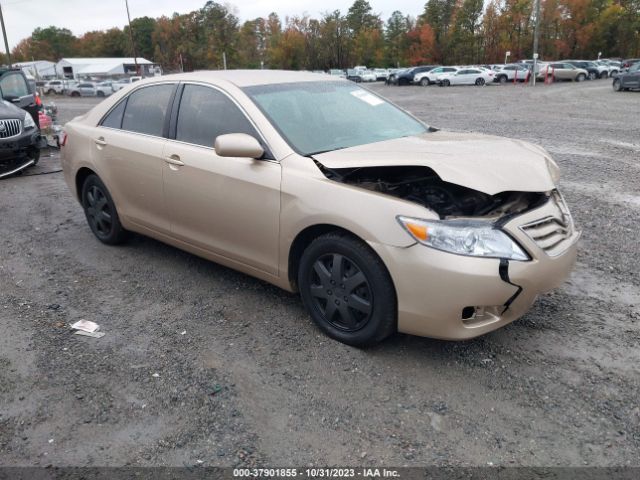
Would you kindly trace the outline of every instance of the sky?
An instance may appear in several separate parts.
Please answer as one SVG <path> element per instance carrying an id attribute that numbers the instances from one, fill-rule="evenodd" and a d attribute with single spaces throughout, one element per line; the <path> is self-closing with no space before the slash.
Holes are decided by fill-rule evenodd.
<path id="1" fill-rule="evenodd" d="M 34 28 L 54 25 L 61 28 L 69 28 L 76 36 L 92 30 L 102 30 L 113 27 L 123 27 L 126 23 L 125 0 L 0 0 L 9 42 L 11 49 L 23 38 L 29 37 Z M 218 2 L 232 6 L 235 13 L 242 21 L 265 16 L 274 11 L 283 19 L 287 16 L 307 14 L 316 17 L 326 11 L 340 10 L 345 13 L 354 0 L 236 0 L 230 1 L 218 0 Z M 175 12 L 184 13 L 200 8 L 205 4 L 207 0 L 128 0 L 132 18 L 145 16 L 156 17 L 163 15 L 169 16 Z M 422 13 L 426 0 L 369 0 L 375 13 L 380 14 L 385 21 L 395 9 L 414 16 Z"/>

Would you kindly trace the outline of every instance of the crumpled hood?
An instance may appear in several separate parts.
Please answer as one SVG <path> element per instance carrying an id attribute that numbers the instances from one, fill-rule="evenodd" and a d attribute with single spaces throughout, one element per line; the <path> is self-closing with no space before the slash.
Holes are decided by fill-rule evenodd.
<path id="1" fill-rule="evenodd" d="M 483 134 L 436 131 L 418 136 L 402 138 L 358 146 L 315 155 L 313 157 L 324 166 L 334 169 L 361 167 L 418 165 L 431 168 L 442 180 L 492 195 L 505 191 L 544 192 L 554 189 L 559 176 L 559 168 L 544 149 L 528 142 Z"/>

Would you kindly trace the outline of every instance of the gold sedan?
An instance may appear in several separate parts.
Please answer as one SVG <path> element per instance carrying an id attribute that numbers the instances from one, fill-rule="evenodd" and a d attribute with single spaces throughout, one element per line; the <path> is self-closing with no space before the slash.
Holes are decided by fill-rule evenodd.
<path id="1" fill-rule="evenodd" d="M 329 336 L 351 345 L 369 345 L 380 341 L 397 331 L 448 339 L 468 339 L 499 328 L 525 314 L 539 294 L 560 285 L 574 265 L 579 235 L 566 204 L 556 187 L 559 169 L 544 149 L 522 141 L 483 135 L 437 131 L 372 92 L 337 77 L 299 72 L 265 71 L 226 71 L 182 74 L 141 81 L 118 92 L 86 114 L 68 123 L 61 151 L 66 182 L 83 207 L 91 230 L 105 245 L 122 243 L 131 231 L 148 236 L 267 281 L 289 291 L 299 291 L 312 319 Z"/>

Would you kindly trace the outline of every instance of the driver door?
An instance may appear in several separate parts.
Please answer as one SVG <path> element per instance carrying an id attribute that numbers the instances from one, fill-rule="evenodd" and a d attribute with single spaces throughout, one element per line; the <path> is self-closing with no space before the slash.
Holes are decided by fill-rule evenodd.
<path id="1" fill-rule="evenodd" d="M 277 161 L 266 159 L 234 158 L 217 156 L 213 146 L 217 136 L 232 133 L 247 133 L 260 141 L 261 137 L 235 102 L 222 91 L 209 86 L 186 83 L 178 94 L 180 101 L 164 153 L 165 162 L 163 176 L 165 198 L 170 220 L 171 235 L 178 240 L 271 274 L 277 274 L 279 231 L 281 166 Z"/>

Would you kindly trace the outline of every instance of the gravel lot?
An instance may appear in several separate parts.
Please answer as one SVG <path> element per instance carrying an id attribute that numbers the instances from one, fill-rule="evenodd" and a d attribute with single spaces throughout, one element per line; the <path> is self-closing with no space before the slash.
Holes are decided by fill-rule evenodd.
<path id="1" fill-rule="evenodd" d="M 433 125 L 447 129 L 482 132 L 520 138 L 542 144 L 555 156 L 563 171 L 561 187 L 584 234 L 578 265 L 569 283 L 539 300 L 530 313 L 512 325 L 473 341 L 455 343 L 398 335 L 374 349 L 358 350 L 327 339 L 312 325 L 298 298 L 251 278 L 138 235 L 125 247 L 107 248 L 92 237 L 80 207 L 67 190 L 60 173 L 0 180 L 0 465 L 114 466 L 127 465 L 364 465 L 523 465 L 528 466 L 639 465 L 640 438 L 640 243 L 637 238 L 640 201 L 640 92 L 613 93 L 608 80 L 531 88 L 519 86 L 459 87 L 371 87 Z M 68 325 L 82 318 L 98 322 L 106 334 L 101 340 L 72 335 Z M 56 98 L 63 122 L 87 110 L 96 100 Z M 26 174 L 54 171 L 60 165 L 55 154 Z"/>

